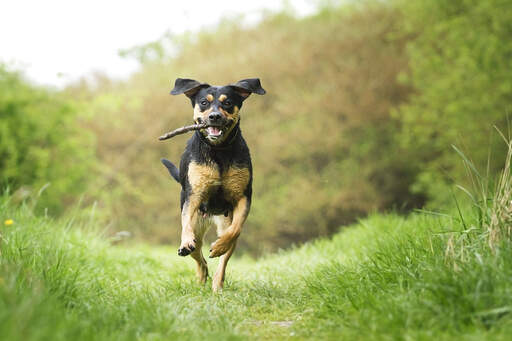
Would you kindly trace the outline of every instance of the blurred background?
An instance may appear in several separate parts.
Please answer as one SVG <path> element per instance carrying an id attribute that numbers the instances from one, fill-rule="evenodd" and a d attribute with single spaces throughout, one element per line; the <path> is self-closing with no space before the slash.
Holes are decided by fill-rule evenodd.
<path id="1" fill-rule="evenodd" d="M 444 211 L 453 204 L 454 184 L 466 184 L 466 169 L 452 145 L 456 146 L 482 168 L 482 173 L 493 175 L 503 163 L 505 146 L 496 128 L 508 136 L 512 92 L 512 3 L 508 0 L 463 0 L 313 1 L 261 1 L 253 4 L 237 1 L 173 1 L 117 2 L 21 1 L 1 4 L 0 51 L 0 186 L 11 193 L 13 202 L 34 206 L 35 213 L 58 217 L 71 211 L 95 215 L 108 234 L 130 230 L 134 241 L 177 244 L 180 232 L 179 188 L 158 160 L 163 156 L 177 163 L 190 134 L 159 143 L 157 136 L 191 122 L 192 112 L 187 97 L 168 95 L 176 77 L 185 77 L 220 85 L 251 77 L 259 77 L 268 95 L 248 98 L 242 111 L 242 131 L 250 147 L 254 164 L 253 205 L 239 244 L 243 252 L 257 255 L 337 232 L 341 227 L 375 211 L 394 211 L 406 213 L 416 208 Z"/>

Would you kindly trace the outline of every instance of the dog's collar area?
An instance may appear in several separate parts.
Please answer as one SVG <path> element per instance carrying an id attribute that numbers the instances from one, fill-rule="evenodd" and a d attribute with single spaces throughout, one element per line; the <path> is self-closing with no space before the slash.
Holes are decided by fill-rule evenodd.
<path id="1" fill-rule="evenodd" d="M 218 145 L 217 145 L 212 144 L 199 130 L 195 132 L 203 142 L 207 144 L 210 148 L 218 150 L 226 149 L 231 147 L 235 140 L 238 135 L 239 130 L 239 123 L 238 121 L 234 128 L 229 132 L 233 135 L 228 139 L 230 140 L 225 141 Z"/>

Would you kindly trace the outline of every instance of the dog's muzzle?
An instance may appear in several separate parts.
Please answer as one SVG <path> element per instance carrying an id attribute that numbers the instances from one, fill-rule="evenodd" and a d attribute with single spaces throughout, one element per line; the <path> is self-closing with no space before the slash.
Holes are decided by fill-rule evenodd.
<path id="1" fill-rule="evenodd" d="M 227 122 L 227 121 L 224 117 L 220 112 L 214 111 L 209 114 L 208 119 L 208 123 L 213 126 L 211 126 L 206 129 L 206 131 L 208 135 L 207 137 L 212 140 L 216 140 L 222 136 L 224 132 L 224 128 Z"/>

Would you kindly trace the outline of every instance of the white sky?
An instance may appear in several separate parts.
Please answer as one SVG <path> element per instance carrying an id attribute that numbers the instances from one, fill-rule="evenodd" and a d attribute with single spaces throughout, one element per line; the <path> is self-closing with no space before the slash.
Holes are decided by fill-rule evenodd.
<path id="1" fill-rule="evenodd" d="M 126 77 L 137 68 L 136 60 L 123 59 L 118 56 L 119 50 L 156 40 L 166 32 L 179 33 L 186 31 L 196 31 L 205 26 L 215 25 L 223 16 L 233 17 L 240 13 L 247 15 L 250 20 L 257 22 L 261 9 L 276 10 L 283 7 L 281 0 L 260 0 L 256 1 L 230 0 L 217 1 L 193 0 L 147 0 L 143 1 L 95 0 L 81 1 L 67 0 L 1 0 L 0 5 L 0 62 L 6 62 L 23 70 L 30 79 L 40 84 L 51 85 L 59 87 L 92 71 L 103 71 L 114 77 Z M 300 16 L 314 11 L 312 1 L 304 0 L 288 1 Z"/>

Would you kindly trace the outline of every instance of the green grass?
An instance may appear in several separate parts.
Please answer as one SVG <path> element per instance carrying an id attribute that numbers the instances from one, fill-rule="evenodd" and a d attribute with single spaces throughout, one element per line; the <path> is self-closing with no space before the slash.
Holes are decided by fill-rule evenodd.
<path id="1" fill-rule="evenodd" d="M 203 287 L 196 283 L 192 259 L 177 257 L 175 247 L 129 246 L 113 246 L 86 217 L 58 221 L 35 216 L 26 208 L 13 208 L 4 197 L 0 202 L 0 340 L 110 340 L 285 339 L 391 339 L 417 340 L 446 339 L 507 339 L 512 331 L 512 249 L 509 239 L 502 239 L 493 251 L 488 247 L 485 231 L 468 212 L 463 223 L 455 217 L 417 213 L 406 218 L 395 215 L 374 215 L 328 239 L 314 241 L 303 246 L 259 259 L 235 258 L 229 263 L 225 291 L 221 294 L 213 294 L 209 286 Z M 3 226 L 6 219 L 14 219 L 12 226 Z M 209 260 L 210 274 L 216 262 Z"/>

